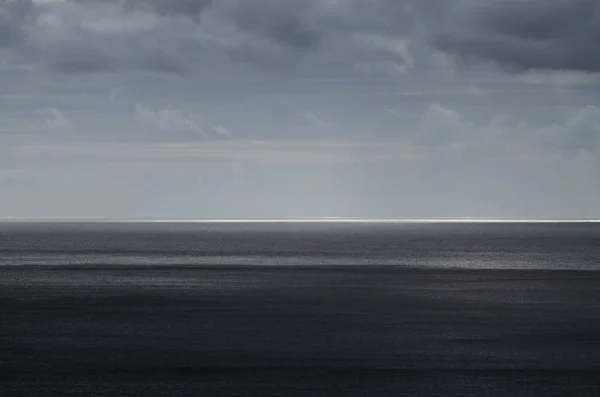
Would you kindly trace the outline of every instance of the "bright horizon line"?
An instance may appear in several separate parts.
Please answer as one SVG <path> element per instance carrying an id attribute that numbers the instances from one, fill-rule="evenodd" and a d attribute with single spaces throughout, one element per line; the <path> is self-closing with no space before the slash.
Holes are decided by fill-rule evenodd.
<path id="1" fill-rule="evenodd" d="M 448 218 L 357 218 L 335 217 L 279 218 L 142 218 L 76 217 L 0 217 L 0 222 L 30 222 L 59 223 L 63 222 L 100 223 L 600 223 L 600 219 L 562 218 L 484 218 L 470 217 Z"/>

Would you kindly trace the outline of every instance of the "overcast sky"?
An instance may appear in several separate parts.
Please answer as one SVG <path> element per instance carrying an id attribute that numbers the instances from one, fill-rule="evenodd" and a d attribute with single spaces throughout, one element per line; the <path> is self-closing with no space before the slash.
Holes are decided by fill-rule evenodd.
<path id="1" fill-rule="evenodd" d="M 0 0 L 0 216 L 103 217 L 306 217 L 600 217 L 600 0 Z"/>

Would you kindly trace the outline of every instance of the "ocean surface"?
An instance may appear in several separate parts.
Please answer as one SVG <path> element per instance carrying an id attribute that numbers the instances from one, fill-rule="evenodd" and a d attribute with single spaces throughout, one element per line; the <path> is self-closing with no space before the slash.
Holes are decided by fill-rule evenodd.
<path id="1" fill-rule="evenodd" d="M 262 223 L 8 222 L 0 222 L 0 396 L 593 396 L 600 396 L 600 223 L 398 223 L 282 222 Z"/>

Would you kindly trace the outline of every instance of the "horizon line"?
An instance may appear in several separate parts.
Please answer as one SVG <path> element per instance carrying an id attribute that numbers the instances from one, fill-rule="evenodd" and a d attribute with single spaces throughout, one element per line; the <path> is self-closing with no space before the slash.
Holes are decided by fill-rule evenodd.
<path id="1" fill-rule="evenodd" d="M 440 218 L 435 217 L 429 218 L 364 218 L 342 217 L 311 217 L 289 218 L 136 218 L 114 217 L 0 217 L 0 222 L 63 223 L 600 223 L 600 219 L 572 218 L 489 218 L 470 217 Z"/>

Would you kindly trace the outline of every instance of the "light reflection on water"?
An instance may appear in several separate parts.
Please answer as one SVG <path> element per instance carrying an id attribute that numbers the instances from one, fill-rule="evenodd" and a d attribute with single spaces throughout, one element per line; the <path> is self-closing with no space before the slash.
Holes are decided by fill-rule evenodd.
<path id="1" fill-rule="evenodd" d="M 302 223 L 268 223 L 263 223 L 124 223 L 116 224 L 92 223 L 0 224 L 0 266 L 220 266 L 388 266 L 434 268 L 499 269 L 563 269 L 600 270 L 600 225 L 593 223 L 489 223 L 458 223 L 436 224 L 380 223 L 346 224 L 342 222 Z"/>

